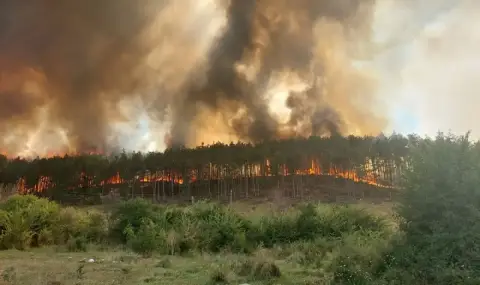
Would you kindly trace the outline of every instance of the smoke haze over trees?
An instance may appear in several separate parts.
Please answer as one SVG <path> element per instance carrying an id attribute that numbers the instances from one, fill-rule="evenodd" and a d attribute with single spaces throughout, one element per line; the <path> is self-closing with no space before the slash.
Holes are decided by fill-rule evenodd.
<path id="1" fill-rule="evenodd" d="M 285 0 L 212 0 L 204 1 L 182 0 L 145 1 L 111 0 L 92 1 L 5 0 L 0 3 L 0 151 L 12 155 L 20 155 L 73 152 L 98 152 L 114 150 L 133 144 L 136 149 L 145 150 L 165 144 L 194 146 L 203 142 L 240 140 L 254 142 L 276 138 L 316 135 L 346 134 L 377 135 L 389 126 L 388 110 L 383 107 L 383 98 L 377 93 L 378 79 L 374 72 L 363 67 L 363 63 L 376 53 L 373 26 L 378 4 L 375 0 L 316 1 L 312 0 L 289 1 Z"/>

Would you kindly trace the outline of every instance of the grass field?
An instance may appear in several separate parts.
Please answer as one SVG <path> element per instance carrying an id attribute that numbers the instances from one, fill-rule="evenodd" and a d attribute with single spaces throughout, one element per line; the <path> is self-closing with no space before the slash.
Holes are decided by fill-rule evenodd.
<path id="1" fill-rule="evenodd" d="M 164 250 L 155 250 L 147 255 L 139 253 L 124 245 L 90 243 L 80 250 L 66 243 L 22 250 L 12 249 L 0 251 L 0 284 L 51 285 L 100 284 L 168 284 L 172 285 L 197 284 L 334 284 L 343 262 L 351 258 L 357 259 L 359 268 L 376 261 L 388 243 L 389 235 L 376 231 L 355 231 L 345 228 L 344 232 L 333 237 L 321 236 L 311 239 L 296 238 L 285 242 L 280 240 L 269 246 L 257 245 L 247 253 L 222 248 L 217 252 L 206 250 L 189 250 L 176 254 L 165 254 Z M 253 205 L 248 203 L 235 203 L 228 208 L 248 220 L 259 221 L 268 217 L 279 217 L 282 222 L 285 217 L 294 217 L 295 208 L 279 208 L 274 204 L 265 203 Z M 360 204 L 349 208 L 384 218 L 394 226 L 390 204 L 373 205 L 367 204 Z M 317 206 L 329 212 L 332 206 Z M 340 208 L 339 216 L 344 211 Z"/>
<path id="2" fill-rule="evenodd" d="M 270 250 L 259 251 L 251 256 L 228 254 L 198 254 L 190 256 L 157 256 L 149 258 L 144 258 L 132 253 L 121 251 L 90 251 L 86 253 L 60 253 L 50 248 L 25 252 L 13 251 L 7 251 L 0 253 L 0 266 L 2 270 L 2 284 L 48 285 L 99 284 L 169 284 L 173 285 L 196 284 L 240 284 L 244 283 L 255 284 L 332 284 L 327 280 L 332 279 L 323 272 L 313 268 L 302 266 L 293 260 L 294 256 L 279 257 L 277 252 Z M 278 267 L 279 277 L 275 271 L 250 272 L 248 268 L 249 264 L 258 262 L 272 262 Z M 88 259 L 93 259 L 96 261 L 89 264 Z"/>

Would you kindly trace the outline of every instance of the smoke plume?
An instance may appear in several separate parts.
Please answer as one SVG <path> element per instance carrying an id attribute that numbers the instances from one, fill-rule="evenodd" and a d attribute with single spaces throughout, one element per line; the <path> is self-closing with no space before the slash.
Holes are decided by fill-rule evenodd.
<path id="1" fill-rule="evenodd" d="M 5 0 L 0 2 L 0 151 L 12 154 L 45 154 L 51 151 L 62 152 L 107 151 L 131 145 L 142 150 L 160 147 L 165 140 L 167 145 L 192 145 L 220 140 L 242 140 L 254 142 L 272 138 L 330 134 L 334 133 L 375 134 L 383 130 L 387 123 L 377 100 L 375 75 L 360 64 L 372 51 L 372 20 L 376 5 L 375 0 L 292 0 L 148 0 L 142 1 L 120 0 Z M 145 121 L 149 126 L 140 131 Z"/>

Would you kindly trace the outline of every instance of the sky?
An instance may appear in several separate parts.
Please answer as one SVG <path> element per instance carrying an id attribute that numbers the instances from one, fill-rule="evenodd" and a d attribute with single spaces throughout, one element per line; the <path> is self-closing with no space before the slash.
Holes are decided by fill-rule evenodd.
<path id="1" fill-rule="evenodd" d="M 480 57 L 477 53 L 480 49 L 480 19 L 477 15 L 480 11 L 480 1 L 466 0 L 455 0 L 392 1 L 386 0 L 377 7 L 374 30 L 378 42 L 388 43 L 391 47 L 377 54 L 372 63 L 379 74 L 379 96 L 384 97 L 387 102 L 390 120 L 389 130 L 404 133 L 414 133 L 433 136 L 438 130 L 460 134 L 471 131 L 473 136 L 479 138 L 480 132 L 478 107 L 480 103 L 480 96 L 476 95 L 480 87 Z"/>

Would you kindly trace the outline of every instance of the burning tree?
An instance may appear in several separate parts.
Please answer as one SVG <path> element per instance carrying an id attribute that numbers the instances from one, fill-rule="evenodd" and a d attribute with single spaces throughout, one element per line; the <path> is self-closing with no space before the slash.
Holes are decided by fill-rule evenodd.
<path id="1" fill-rule="evenodd" d="M 320 179 L 327 177 L 381 187 L 394 187 L 398 179 L 409 153 L 408 145 L 411 139 L 398 135 L 387 137 L 367 137 L 343 136 L 301 138 L 267 141 L 257 144 L 239 143 L 203 145 L 195 148 L 171 148 L 161 152 L 142 153 L 138 152 L 103 155 L 96 154 L 82 155 L 69 155 L 30 159 L 18 158 L 7 159 L 4 155 L 0 161 L 1 183 L 16 184 L 23 193 L 35 192 L 45 196 L 54 197 L 60 193 L 76 192 L 104 193 L 113 187 L 123 189 L 123 196 L 132 197 L 137 195 L 150 196 L 157 200 L 180 195 L 188 196 L 205 196 L 210 198 L 259 196 L 263 190 L 277 188 L 293 196 L 301 196 L 309 184 L 321 183 Z"/>

